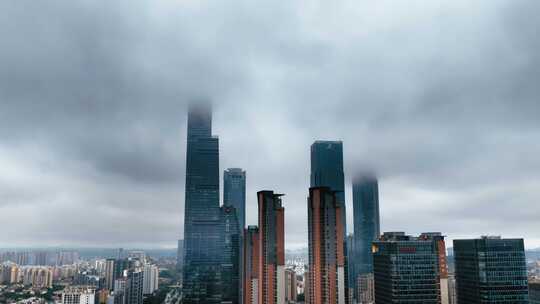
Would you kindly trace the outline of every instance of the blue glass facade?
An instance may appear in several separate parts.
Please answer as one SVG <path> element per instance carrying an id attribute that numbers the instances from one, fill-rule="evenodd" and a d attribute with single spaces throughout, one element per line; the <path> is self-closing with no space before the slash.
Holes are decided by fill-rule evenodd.
<path id="1" fill-rule="evenodd" d="M 199 103 L 190 105 L 188 117 L 185 201 L 184 240 L 183 303 L 220 303 L 222 294 L 221 263 L 223 259 L 222 236 L 220 229 L 219 182 L 219 155 L 218 138 L 212 136 L 212 112 L 209 104 Z"/>
<path id="2" fill-rule="evenodd" d="M 362 176 L 354 179 L 353 184 L 353 201 L 354 223 L 354 255 L 353 259 L 355 278 L 359 275 L 372 273 L 373 269 L 372 244 L 380 235 L 379 201 L 378 184 L 376 177 L 372 176 Z"/>
<path id="3" fill-rule="evenodd" d="M 489 237 L 484 237 L 480 239 L 462 240 L 454 240 L 455 273 L 458 303 L 505 303 L 524 304 L 529 303 L 527 272 L 523 239 L 505 239 Z"/>
<path id="4" fill-rule="evenodd" d="M 245 220 L 246 198 L 246 172 L 240 168 L 230 168 L 224 171 L 224 194 L 223 201 L 225 206 L 231 206 L 235 208 L 238 216 L 238 220 L 240 229 L 245 229 Z"/>
<path id="5" fill-rule="evenodd" d="M 223 206 L 221 209 L 221 226 L 222 238 L 221 242 L 222 246 L 222 255 L 223 259 L 221 263 L 222 298 L 222 303 L 228 303 L 235 304 L 240 303 L 240 231 L 238 223 L 237 213 L 234 207 L 228 206 Z"/>

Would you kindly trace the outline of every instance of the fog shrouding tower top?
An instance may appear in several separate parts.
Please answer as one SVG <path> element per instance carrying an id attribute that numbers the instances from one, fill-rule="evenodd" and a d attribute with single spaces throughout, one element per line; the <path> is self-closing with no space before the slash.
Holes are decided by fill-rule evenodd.
<path id="1" fill-rule="evenodd" d="M 372 247 L 372 242 L 376 240 L 380 235 L 379 195 L 377 179 L 374 174 L 365 174 L 354 177 L 353 184 L 353 201 L 354 223 L 354 257 L 350 259 L 354 262 L 354 271 L 355 275 L 365 274 L 373 272 L 373 260 L 371 251 Z"/>
<path id="2" fill-rule="evenodd" d="M 184 278 L 183 285 L 184 303 L 219 303 L 221 297 L 219 285 L 219 276 L 221 257 L 219 222 L 220 218 L 219 199 L 219 147 L 218 138 L 212 136 L 212 112 L 210 103 L 194 103 L 189 106 L 188 119 L 186 169 L 184 236 Z"/>

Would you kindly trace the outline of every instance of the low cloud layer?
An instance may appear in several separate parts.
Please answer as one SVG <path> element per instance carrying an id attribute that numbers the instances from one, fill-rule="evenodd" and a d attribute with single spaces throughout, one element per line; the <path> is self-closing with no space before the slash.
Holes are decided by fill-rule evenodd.
<path id="1" fill-rule="evenodd" d="M 183 232 L 183 219 L 186 125 L 186 104 L 192 100 L 211 99 L 214 103 L 214 133 L 220 137 L 221 166 L 246 168 L 248 179 L 248 224 L 256 224 L 256 191 L 270 188 L 285 194 L 287 247 L 305 246 L 307 233 L 306 198 L 309 185 L 309 146 L 315 139 L 339 139 L 344 140 L 349 226 L 352 230 L 352 202 L 350 181 L 357 172 L 374 169 L 380 177 L 381 220 L 383 231 L 402 230 L 409 232 L 440 231 L 453 238 L 493 234 L 525 238 L 528 247 L 539 247 L 540 179 L 540 41 L 536 37 L 540 22 L 535 14 L 540 8 L 535 0 L 435 1 L 344 1 L 336 3 L 306 1 L 286 2 L 232 0 L 226 2 L 174 1 L 48 1 L 10 0 L 0 2 L 0 68 L 0 246 L 111 246 L 172 247 Z"/>

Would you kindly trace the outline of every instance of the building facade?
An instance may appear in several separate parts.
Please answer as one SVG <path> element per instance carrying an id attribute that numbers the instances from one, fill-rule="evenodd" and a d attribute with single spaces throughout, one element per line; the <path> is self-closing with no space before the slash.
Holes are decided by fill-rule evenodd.
<path id="1" fill-rule="evenodd" d="M 458 303 L 507 303 L 522 304 L 529 303 L 527 273 L 523 239 L 503 239 L 499 237 L 483 237 L 479 239 L 461 240 L 454 240 L 455 272 L 457 299 Z"/>
<path id="2" fill-rule="evenodd" d="M 296 303 L 297 301 L 297 280 L 296 273 L 293 269 L 287 268 L 289 269 L 285 269 L 285 301 L 287 304 L 292 303 Z"/>
<path id="3" fill-rule="evenodd" d="M 272 191 L 261 191 L 257 193 L 258 199 L 258 211 L 259 234 L 258 240 L 259 244 L 258 273 L 259 277 L 258 282 L 258 304 L 285 304 L 285 274 L 284 221 L 284 209 L 282 205 L 281 194 L 276 194 Z"/>
<path id="4" fill-rule="evenodd" d="M 139 268 L 140 269 L 131 269 L 127 271 L 125 291 L 125 304 L 143 304 L 144 279 L 144 274 L 143 270 Z"/>
<path id="5" fill-rule="evenodd" d="M 188 115 L 185 200 L 184 239 L 183 298 L 184 304 L 199 303 L 220 303 L 222 289 L 220 276 L 221 272 L 221 233 L 219 229 L 220 225 L 219 188 L 219 153 L 218 138 L 212 135 L 212 115 L 211 106 L 207 103 L 195 103 L 189 106 Z"/>
<path id="6" fill-rule="evenodd" d="M 95 304 L 95 289 L 86 287 L 68 287 L 62 292 L 61 303 L 64 304 Z"/>
<path id="7" fill-rule="evenodd" d="M 343 153 L 343 143 L 340 141 L 315 141 L 311 147 L 311 166 L 310 187 L 329 187 L 331 190 L 336 192 L 336 197 L 339 204 L 342 215 L 341 218 L 346 218 L 345 190 L 344 176 Z M 343 226 L 342 230 L 345 239 L 347 231 L 345 220 L 342 224 Z"/>
<path id="8" fill-rule="evenodd" d="M 538 281 L 532 281 L 534 282 L 529 282 L 529 303 L 532 304 L 540 304 L 540 282 Z"/>
<path id="9" fill-rule="evenodd" d="M 259 304 L 258 299 L 259 265 L 260 254 L 259 249 L 259 228 L 256 226 L 250 226 L 244 230 L 244 247 L 243 276 L 243 304 Z"/>
<path id="10" fill-rule="evenodd" d="M 373 272 L 373 260 L 371 251 L 373 241 L 377 240 L 380 235 L 379 195 L 378 188 L 378 182 L 375 176 L 365 176 L 356 177 L 353 182 L 353 201 L 354 223 L 354 236 L 355 240 L 354 244 L 355 250 L 355 270 L 356 274 L 368 274 Z"/>
<path id="11" fill-rule="evenodd" d="M 313 187 L 309 189 L 308 208 L 308 228 L 310 284 L 309 288 L 310 300 L 310 304 L 347 304 L 349 296 L 348 291 L 348 281 L 346 275 L 347 264 L 345 259 L 344 246 L 345 241 L 343 230 L 343 221 L 341 207 L 335 192 L 328 187 Z"/>
<path id="12" fill-rule="evenodd" d="M 374 303 L 375 296 L 374 293 L 374 278 L 372 272 L 367 274 L 362 274 L 357 277 L 356 284 L 356 289 L 358 293 L 357 299 L 357 303 L 362 304 L 370 304 Z"/>
<path id="13" fill-rule="evenodd" d="M 417 237 L 409 236 L 402 232 L 390 232 L 382 235 L 378 240 L 373 243 L 373 249 L 375 296 L 375 303 L 380 304 L 413 303 L 438 304 L 442 303 L 441 286 L 441 279 L 447 271 L 444 237 L 439 233 L 424 233 Z"/>
<path id="14" fill-rule="evenodd" d="M 224 191 L 223 204 L 226 206 L 230 206 L 234 207 L 237 213 L 238 220 L 240 229 L 244 230 L 245 226 L 246 195 L 246 173 L 243 169 L 239 168 L 230 168 L 224 171 Z"/>
<path id="15" fill-rule="evenodd" d="M 221 239 L 222 249 L 221 253 L 222 257 L 221 265 L 222 303 L 231 303 L 233 304 L 240 303 L 240 279 L 240 233 L 236 209 L 234 207 L 224 205 L 221 209 L 221 222 L 222 241 Z"/>
<path id="16" fill-rule="evenodd" d="M 157 266 L 149 264 L 145 264 L 143 268 L 144 273 L 143 276 L 144 281 L 143 284 L 143 294 L 153 294 L 159 287 L 159 270 Z"/>

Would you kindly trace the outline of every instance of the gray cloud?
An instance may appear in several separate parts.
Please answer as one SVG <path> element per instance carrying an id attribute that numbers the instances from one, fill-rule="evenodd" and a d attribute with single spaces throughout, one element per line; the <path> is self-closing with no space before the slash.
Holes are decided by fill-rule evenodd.
<path id="1" fill-rule="evenodd" d="M 388 1 L 303 2 L 285 3 L 260 2 L 130 1 L 7 1 L 0 2 L 0 38 L 0 167 L 0 245 L 73 245 L 174 246 L 174 240 L 182 234 L 186 117 L 186 102 L 205 97 L 215 102 L 214 133 L 220 136 L 221 167 L 244 167 L 248 173 L 248 224 L 256 221 L 255 191 L 267 188 L 286 193 L 287 246 L 304 245 L 307 233 L 306 202 L 309 180 L 309 145 L 316 139 L 344 139 L 348 181 L 357 171 L 374 169 L 380 175 L 383 230 L 441 230 L 452 238 L 490 233 L 526 237 L 529 246 L 540 246 L 539 227 L 533 217 L 540 213 L 537 202 L 540 197 L 540 139 L 539 107 L 540 45 L 535 33 L 540 21 L 532 14 L 540 8 L 536 1 L 409 1 L 405 4 Z M 352 197 L 348 185 L 349 219 L 352 214 Z"/>

